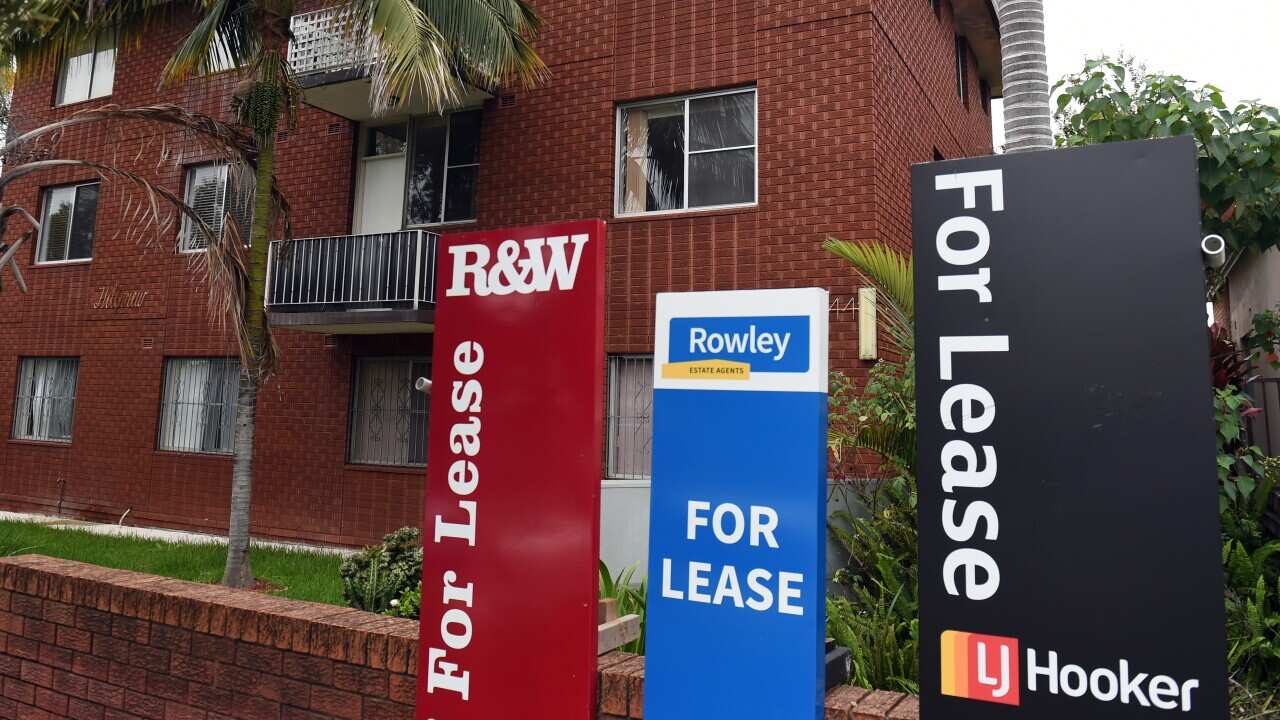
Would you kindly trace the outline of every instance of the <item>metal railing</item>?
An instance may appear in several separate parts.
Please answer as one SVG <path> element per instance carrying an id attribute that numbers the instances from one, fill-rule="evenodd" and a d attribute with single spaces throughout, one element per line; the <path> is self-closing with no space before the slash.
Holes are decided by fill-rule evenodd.
<path id="1" fill-rule="evenodd" d="M 438 235 L 420 230 L 409 230 L 391 233 L 322 237 L 272 242 L 269 248 L 266 299 L 267 306 L 274 311 L 310 311 L 388 309 L 415 309 L 435 301 L 435 272 Z"/>
<path id="2" fill-rule="evenodd" d="M 299 75 L 341 69 L 367 66 L 375 53 L 372 37 L 367 33 L 359 33 L 363 37 L 353 37 L 358 34 L 348 31 L 346 18 L 339 16 L 340 7 L 332 7 L 295 15 L 291 19 L 291 31 L 293 36 L 288 49 L 288 60 L 295 73 Z"/>
<path id="3" fill-rule="evenodd" d="M 607 442 L 606 455 L 606 478 L 618 480 L 648 480 L 651 476 L 652 446 L 653 360 L 652 355 L 613 355 L 608 358 L 608 391 L 606 417 Z"/>
<path id="4" fill-rule="evenodd" d="M 1253 401 L 1254 406 L 1262 411 L 1250 417 L 1247 426 L 1249 441 L 1263 450 L 1267 456 L 1280 456 L 1280 378 L 1258 378 L 1249 386 L 1248 393 Z"/>

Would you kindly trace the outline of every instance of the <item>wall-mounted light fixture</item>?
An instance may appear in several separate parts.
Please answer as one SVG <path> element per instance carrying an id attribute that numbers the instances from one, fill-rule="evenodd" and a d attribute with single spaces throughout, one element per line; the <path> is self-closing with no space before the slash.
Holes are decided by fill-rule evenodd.
<path id="1" fill-rule="evenodd" d="M 873 287 L 859 288 L 858 295 L 858 316 L 859 356 L 860 360 L 873 360 L 878 359 L 876 309 L 876 289 Z"/>

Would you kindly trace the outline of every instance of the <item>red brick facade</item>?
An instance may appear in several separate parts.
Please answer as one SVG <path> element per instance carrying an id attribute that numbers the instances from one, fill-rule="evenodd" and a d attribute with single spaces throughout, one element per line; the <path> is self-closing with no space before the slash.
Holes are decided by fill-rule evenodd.
<path id="1" fill-rule="evenodd" d="M 653 295 L 661 291 L 821 285 L 842 303 L 855 296 L 859 281 L 847 266 L 820 250 L 824 238 L 879 239 L 906 248 L 910 242 L 909 163 L 991 152 L 990 119 L 982 107 L 976 67 L 970 67 L 967 106 L 955 92 L 954 25 L 948 0 L 937 15 L 927 0 L 708 0 L 534 0 L 547 23 L 538 46 L 553 75 L 544 88 L 515 91 L 513 107 L 490 99 L 483 109 L 477 228 L 599 217 L 609 220 L 607 351 L 613 353 L 651 352 Z M 209 320 L 206 285 L 173 250 L 175 231 L 136 237 L 124 211 L 132 194 L 120 184 L 103 183 L 92 262 L 34 268 L 34 242 L 18 258 L 33 291 L 25 297 L 6 287 L 0 305 L 0 508 L 116 519 L 129 510 L 130 522 L 218 531 L 226 526 L 231 462 L 227 457 L 171 453 L 156 450 L 161 381 L 165 357 L 233 355 L 225 333 Z M 280 330 L 281 371 L 259 398 L 253 527 L 258 535 L 348 544 L 369 542 L 390 529 L 420 522 L 422 472 L 350 465 L 346 461 L 353 356 L 430 352 L 431 335 L 337 336 Z M 758 88 L 758 204 L 751 208 L 694 212 L 655 218 L 613 216 L 615 107 L 620 102 L 738 86 Z M 298 237 L 351 233 L 356 123 L 307 106 L 279 143 L 278 172 Z M 112 97 L 54 109 L 52 74 L 21 76 L 13 103 L 23 128 L 105 101 L 129 107 L 163 101 L 226 117 L 231 76 L 159 88 L 159 72 L 190 19 L 176 18 L 166 30 L 119 52 Z M 62 445 L 9 440 L 19 357 L 45 355 L 81 357 L 73 441 Z M 117 131 L 79 130 L 62 138 L 57 155 L 131 163 L 173 192 L 182 192 L 183 166 L 199 159 L 180 155 L 181 138 L 167 138 L 174 161 L 154 161 L 162 138 L 141 139 Z M 832 314 L 832 367 L 861 375 L 853 312 Z M 64 170 L 27 178 L 8 189 L 6 200 L 37 210 L 41 188 L 92 176 Z M 102 288 L 148 292 L 140 308 L 95 311 L 93 301 Z M 134 162 L 143 141 L 150 151 Z"/>
<path id="2" fill-rule="evenodd" d="M 231 718 L 285 720 L 407 720 L 413 717 L 417 669 L 417 622 L 350 610 L 35 556 L 0 559 L 0 718 L 111 720 L 227 720 Z M 616 652 L 598 658 L 598 719 L 643 718 L 644 658 Z M 828 720 L 919 720 L 918 699 L 903 694 L 844 686 L 827 693 L 824 717 Z M 521 661 L 513 656 L 512 672 Z"/>

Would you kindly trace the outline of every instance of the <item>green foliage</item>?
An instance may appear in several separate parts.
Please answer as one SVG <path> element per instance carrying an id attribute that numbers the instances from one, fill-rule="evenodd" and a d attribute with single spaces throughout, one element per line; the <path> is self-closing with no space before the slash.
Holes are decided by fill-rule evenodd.
<path id="1" fill-rule="evenodd" d="M 1218 452 L 1217 464 L 1223 537 L 1223 565 L 1226 582 L 1225 602 L 1228 634 L 1228 666 L 1230 675 L 1251 698 L 1260 691 L 1269 698 L 1280 691 L 1280 541 L 1269 536 L 1263 521 L 1280 473 L 1280 458 L 1266 458 L 1258 448 L 1246 445 L 1243 440 L 1243 422 L 1250 409 L 1249 399 L 1232 386 L 1215 391 L 1214 406 Z"/>
<path id="2" fill-rule="evenodd" d="M 418 620 L 420 614 L 422 585 L 420 580 L 416 586 L 405 590 L 400 597 L 391 601 L 387 614 L 392 616 Z"/>
<path id="3" fill-rule="evenodd" d="M 630 566 L 614 576 L 603 559 L 599 564 L 600 586 L 600 599 L 616 599 L 619 617 L 636 614 L 640 619 L 640 634 L 637 639 L 618 648 L 622 651 L 643 656 L 645 649 L 647 618 L 647 580 L 639 583 L 632 582 L 638 566 Z"/>
<path id="4" fill-rule="evenodd" d="M 841 645 L 852 650 L 852 682 L 864 687 L 918 693 L 919 601 L 916 487 L 914 477 L 904 475 L 885 480 L 864 481 L 854 487 L 862 509 L 836 510 L 829 519 L 829 533 L 850 557 L 847 567 L 838 570 L 833 578 L 846 594 L 828 596 L 827 633 Z"/>
<path id="5" fill-rule="evenodd" d="M 368 547 L 361 552 L 344 560 L 340 568 L 344 601 L 351 607 L 372 612 L 385 613 L 392 609 L 391 600 L 399 600 L 409 591 L 420 585 L 423 554 L 420 529 L 407 527 L 385 535 L 381 544 Z"/>
<path id="6" fill-rule="evenodd" d="M 882 360 L 869 371 L 867 381 L 860 389 L 853 380 L 837 372 L 831 374 L 828 445 L 837 463 L 833 471 L 855 503 L 832 513 L 827 526 L 832 537 L 849 556 L 849 563 L 832 578 L 844 592 L 828 596 L 828 634 L 852 652 L 852 682 L 867 687 L 918 693 L 918 545 L 915 458 L 916 415 L 914 360 L 914 281 L 911 258 L 879 243 L 856 243 L 828 240 L 823 247 L 848 261 L 881 288 L 881 314 L 903 360 Z M 870 451 L 883 459 L 883 477 L 867 479 L 857 466 L 859 451 Z"/>
<path id="7" fill-rule="evenodd" d="M 1244 444 L 1244 426 L 1246 415 L 1252 411 L 1249 398 L 1231 385 L 1214 391 L 1214 412 L 1216 427 L 1218 481 L 1220 492 L 1220 510 L 1223 514 L 1224 530 L 1230 538 L 1240 539 L 1246 536 L 1257 536 L 1261 531 L 1259 521 L 1275 481 L 1264 469 L 1265 456 L 1257 447 Z M 1258 523 L 1255 529 L 1242 528 L 1243 523 Z"/>
<path id="8" fill-rule="evenodd" d="M 1231 676 L 1248 687 L 1272 690 L 1280 689 L 1280 581 L 1277 577 L 1275 560 L 1280 551 L 1280 541 L 1272 541 L 1250 553 L 1241 542 L 1229 542 L 1223 549 L 1223 563 L 1227 578 L 1226 608 L 1228 631 L 1228 665 Z"/>
<path id="9" fill-rule="evenodd" d="M 1089 60 L 1083 71 L 1070 75 L 1054 86 L 1059 93 L 1055 115 L 1060 131 L 1059 144 L 1067 146 L 1186 135 L 1194 136 L 1198 149 L 1203 232 L 1223 235 L 1234 259 L 1248 249 L 1263 251 L 1280 244 L 1280 120 L 1280 109 L 1255 102 L 1240 103 L 1229 108 L 1217 86 L 1193 83 L 1180 76 L 1148 73 L 1128 62 L 1104 58 Z"/>
<path id="10" fill-rule="evenodd" d="M 855 380 L 837 371 L 830 374 L 828 433 L 828 445 L 836 463 L 835 476 L 848 478 L 854 474 L 858 450 L 868 450 L 877 454 L 896 472 L 914 473 L 916 423 L 914 377 L 914 356 L 909 356 L 903 363 L 881 361 L 869 370 L 866 383 L 860 388 Z"/>

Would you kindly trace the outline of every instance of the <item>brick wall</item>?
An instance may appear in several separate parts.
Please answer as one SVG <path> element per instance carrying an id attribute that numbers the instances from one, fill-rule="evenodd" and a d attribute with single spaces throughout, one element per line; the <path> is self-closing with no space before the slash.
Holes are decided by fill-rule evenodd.
<path id="1" fill-rule="evenodd" d="M 651 353 L 655 292 L 820 285 L 845 306 L 865 281 L 818 247 L 827 236 L 910 246 L 910 163 L 931 160 L 934 147 L 948 157 L 989 153 L 992 140 L 972 67 L 967 107 L 954 91 L 954 23 L 946 0 L 940 18 L 921 0 L 534 0 L 547 23 L 537 46 L 551 69 L 550 81 L 535 90 L 514 90 L 515 106 L 484 105 L 476 229 L 595 217 L 609 219 L 606 348 L 609 353 Z M 0 294 L 0 473 L 0 507 L 114 521 L 128 510 L 131 523 L 224 531 L 229 507 L 230 457 L 157 451 L 161 377 L 167 356 L 234 356 L 234 345 L 208 313 L 206 284 L 174 250 L 176 230 L 138 236 L 125 213 L 136 194 L 110 182 L 102 188 L 93 261 L 85 264 L 34 267 L 34 242 L 17 256 L 33 292 Z M 420 523 L 423 473 L 346 463 L 353 356 L 388 353 L 430 354 L 430 334 L 340 338 L 327 344 L 322 335 L 280 330 L 281 371 L 259 396 L 252 531 L 255 535 L 346 544 L 370 543 L 392 528 Z M 622 101 L 753 84 L 759 90 L 759 203 L 754 207 L 647 217 L 613 218 L 614 108 Z M 356 126 L 347 120 L 307 106 L 278 144 L 278 172 L 299 237 L 350 233 Z M 226 118 L 232 75 L 161 87 L 159 73 L 192 19 L 179 13 L 140 44 L 121 48 L 112 97 L 54 109 L 52 72 L 22 74 L 13 101 L 22 128 L 108 102 L 126 106 L 168 101 Z M 19 357 L 37 355 L 79 356 L 81 364 L 73 440 L 69 445 L 9 440 Z M 181 136 L 137 138 L 118 130 L 82 129 L 64 134 L 57 155 L 120 162 L 181 193 L 184 165 L 199 161 Z M 871 363 L 858 360 L 855 314 L 848 310 L 831 315 L 831 366 L 863 379 Z M 6 199 L 38 212 L 42 187 L 91 177 L 91 173 L 61 170 L 24 178 L 8 188 Z M 148 291 L 148 303 L 137 310 L 94 312 L 91 299 L 102 287 Z M 170 162 L 156 162 L 158 148 L 169 149 Z"/>
<path id="2" fill-rule="evenodd" d="M 407 720 L 413 717 L 417 667 L 417 623 L 344 608 L 302 602 L 38 556 L 0 559 L 0 720 L 66 718 L 81 720 Z M 644 658 L 615 652 L 599 658 L 599 720 L 642 718 Z M 914 697 L 842 686 L 826 697 L 826 720 L 918 720 L 918 703 Z"/>
<path id="3" fill-rule="evenodd" d="M 416 675 L 417 623 L 343 608 L 295 601 L 36 556 L 0 559 L 0 718 L 72 718 L 88 720 L 322 720 L 327 718 L 392 720 L 412 718 Z"/>

